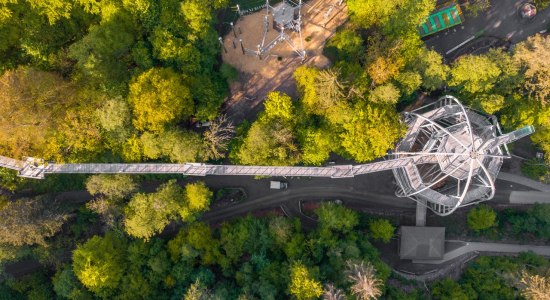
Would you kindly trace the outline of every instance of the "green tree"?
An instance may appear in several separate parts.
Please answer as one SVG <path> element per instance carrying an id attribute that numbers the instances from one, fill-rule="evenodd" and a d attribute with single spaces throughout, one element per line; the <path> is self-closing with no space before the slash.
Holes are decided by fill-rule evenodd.
<path id="1" fill-rule="evenodd" d="M 395 78 L 400 89 L 404 95 L 410 95 L 420 87 L 422 83 L 422 76 L 417 72 L 409 71 L 405 71 L 398 74 Z"/>
<path id="2" fill-rule="evenodd" d="M 72 3 L 68 1 L 56 0 L 26 0 L 30 3 L 34 10 L 38 11 L 41 14 L 46 16 L 50 24 L 52 24 L 62 18 L 66 18 L 70 17 L 70 12 L 72 7 Z"/>
<path id="3" fill-rule="evenodd" d="M 358 224 L 359 220 L 358 214 L 352 210 L 345 207 L 332 202 L 323 202 L 317 210 L 315 210 L 315 214 L 318 216 L 319 222 L 319 227 L 342 232 L 350 232 Z"/>
<path id="4" fill-rule="evenodd" d="M 75 300 L 84 299 L 93 299 L 92 295 L 84 288 L 80 282 L 76 277 L 71 266 L 69 264 L 63 268 L 58 270 L 52 279 L 53 287 L 56 295 L 69 299 Z"/>
<path id="5" fill-rule="evenodd" d="M 385 243 L 389 243 L 394 234 L 395 228 L 387 219 L 376 219 L 369 222 L 369 231 L 372 238 L 376 240 L 381 240 Z"/>
<path id="6" fill-rule="evenodd" d="M 505 104 L 505 97 L 501 95 L 495 94 L 491 94 L 487 95 L 481 95 L 476 99 L 479 107 L 484 111 L 489 114 L 493 114 L 503 108 Z"/>
<path id="7" fill-rule="evenodd" d="M 268 94 L 267 98 L 264 103 L 265 108 L 264 112 L 260 117 L 264 119 L 269 120 L 279 119 L 285 121 L 290 121 L 294 117 L 292 99 L 288 95 L 277 92 L 272 92 Z"/>
<path id="8" fill-rule="evenodd" d="M 496 214 L 494 210 L 490 207 L 486 205 L 480 205 L 468 211 L 467 219 L 468 227 L 472 230 L 476 231 L 476 232 L 496 226 Z"/>
<path id="9" fill-rule="evenodd" d="M 158 132 L 164 131 L 167 125 L 173 124 L 183 118 L 191 115 L 194 110 L 194 106 L 190 90 L 184 83 L 181 77 L 169 68 L 153 68 L 139 75 L 130 83 L 128 100 L 132 107 L 135 116 L 133 122 L 135 127 L 140 130 L 146 130 Z"/>
<path id="10" fill-rule="evenodd" d="M 365 28 L 367 28 L 378 25 L 385 24 L 389 19 L 391 14 L 394 13 L 401 1 L 389 1 L 385 2 L 377 0 L 348 0 L 347 3 L 353 23 Z"/>
<path id="11" fill-rule="evenodd" d="M 112 233 L 107 233 L 104 237 L 94 236 L 85 243 L 77 247 L 73 254 L 73 269 L 76 276 L 84 286 L 93 292 L 101 296 L 110 296 L 118 286 L 126 269 L 125 258 L 125 242 L 123 238 Z"/>
<path id="12" fill-rule="evenodd" d="M 142 154 L 145 158 L 154 159 L 164 158 L 174 162 L 180 163 L 202 161 L 208 157 L 205 151 L 206 146 L 204 142 L 198 134 L 194 132 L 175 129 L 170 129 L 157 134 L 147 132 L 143 133 L 135 145 L 136 149 L 134 151 Z"/>
<path id="13" fill-rule="evenodd" d="M 153 31 L 150 38 L 153 48 L 153 54 L 157 59 L 168 62 L 170 65 L 174 65 L 181 69 L 188 68 L 187 72 L 192 73 L 198 72 L 200 68 L 201 55 L 200 50 L 195 47 L 192 42 L 186 40 L 185 38 L 170 31 L 169 28 L 165 28 L 158 26 Z M 172 17 L 181 17 L 179 14 Z"/>
<path id="14" fill-rule="evenodd" d="M 300 66 L 294 73 L 294 77 L 299 91 L 301 95 L 301 101 L 307 113 L 321 114 L 318 111 L 318 100 L 315 82 L 320 70 L 304 66 Z"/>
<path id="15" fill-rule="evenodd" d="M 194 132 L 175 129 L 171 129 L 158 134 L 154 141 L 160 149 L 161 156 L 169 159 L 170 161 L 179 163 L 203 161 L 207 158 L 207 155 L 204 142 L 199 134 Z M 148 157 L 153 159 L 156 157 Z"/>
<path id="16" fill-rule="evenodd" d="M 300 143 L 302 147 L 302 161 L 307 164 L 316 165 L 320 165 L 327 160 L 338 142 L 338 138 L 332 131 L 330 127 L 324 124 L 318 128 L 310 127 L 300 130 L 299 134 L 301 135 L 300 139 L 301 139 Z"/>
<path id="17" fill-rule="evenodd" d="M 353 61 L 358 62 L 363 57 L 365 49 L 364 48 L 364 42 L 360 34 L 353 30 L 349 29 L 345 29 L 337 32 L 327 43 L 324 49 L 324 51 L 328 57 L 336 61 Z"/>
<path id="18" fill-rule="evenodd" d="M 184 191 L 185 203 L 180 211 L 180 215 L 183 220 L 187 220 L 194 215 L 200 212 L 202 212 L 208 209 L 213 193 L 206 185 L 204 182 L 196 182 L 187 184 Z"/>
<path id="19" fill-rule="evenodd" d="M 29 275 L 24 276 L 17 280 L 8 281 L 7 284 L 10 288 L 16 291 L 25 296 L 23 299 L 36 300 L 44 300 L 53 299 L 55 296 L 52 287 L 51 283 L 48 279 L 46 275 L 43 271 L 37 271 Z M 9 296 L 11 300 L 11 295 Z"/>
<path id="20" fill-rule="evenodd" d="M 182 229 L 175 238 L 169 241 L 167 245 L 167 249 L 171 259 L 176 262 L 181 259 L 192 262 L 194 264 L 199 262 L 204 265 L 212 265 L 218 263 L 221 255 L 219 250 L 220 242 L 214 237 L 213 232 L 209 225 L 204 223 L 196 222 Z"/>
<path id="21" fill-rule="evenodd" d="M 155 193 L 148 194 L 140 193 L 134 195 L 126 207 L 126 218 L 124 222 L 126 232 L 132 236 L 148 240 L 154 235 L 161 232 L 168 223 L 176 218 L 184 198 L 184 192 L 182 188 L 177 185 L 175 180 L 172 180 L 159 187 Z"/>
<path id="22" fill-rule="evenodd" d="M 296 262 L 291 266 L 290 271 L 290 280 L 289 291 L 296 299 L 301 300 L 318 298 L 323 292 L 322 284 L 312 276 L 311 272 L 304 264 L 300 262 Z"/>
<path id="23" fill-rule="evenodd" d="M 385 35 L 389 35 L 403 41 L 404 44 L 414 40 L 420 41 L 417 32 L 417 28 L 424 22 L 425 22 L 430 13 L 436 8 L 436 0 L 400 0 L 394 2 L 388 6 L 396 5 L 394 10 L 389 14 L 387 22 L 383 25 L 382 30 Z M 418 45 L 413 48 L 419 49 L 423 46 Z M 384 1 L 380 3 L 386 4 Z"/>
<path id="24" fill-rule="evenodd" d="M 426 90 L 431 91 L 440 88 L 445 82 L 451 69 L 447 65 L 443 63 L 443 59 L 440 54 L 432 50 L 428 50 L 424 49 L 417 58 L 417 61 L 414 62 L 414 68 L 418 70 L 421 74 L 422 78 L 422 85 Z"/>
<path id="25" fill-rule="evenodd" d="M 436 299 L 445 300 L 463 300 L 476 299 L 469 297 L 468 293 L 463 290 L 460 284 L 449 278 L 436 282 L 431 289 L 432 296 Z"/>
<path id="26" fill-rule="evenodd" d="M 118 131 L 123 130 L 129 127 L 131 116 L 131 112 L 127 102 L 119 98 L 120 99 L 110 99 L 104 102 L 102 106 L 96 110 L 98 121 L 102 128 L 107 131 Z"/>
<path id="27" fill-rule="evenodd" d="M 350 122 L 343 124 L 344 132 L 340 135 L 342 139 L 342 145 L 346 152 L 354 159 L 359 162 L 364 162 L 386 155 L 388 149 L 393 148 L 394 144 L 404 133 L 404 126 L 400 123 L 398 115 L 391 108 L 384 106 L 376 106 L 357 103 Z"/>
<path id="28" fill-rule="evenodd" d="M 529 37 L 528 40 L 521 43 L 515 48 L 514 59 L 520 63 L 524 69 L 525 83 L 525 87 L 531 96 L 538 101 L 546 105 L 550 104 L 550 75 L 550 37 L 539 35 L 534 35 L 536 36 Z"/>
<path id="29" fill-rule="evenodd" d="M 89 177 L 86 182 L 86 188 L 90 194 L 95 195 L 99 194 L 109 198 L 115 199 L 124 198 L 130 195 L 135 192 L 138 188 L 138 186 L 130 175 L 116 175 L 102 174 L 100 175 L 94 175 Z"/>
<path id="30" fill-rule="evenodd" d="M 92 25 L 88 28 L 87 33 L 83 38 L 71 44 L 68 49 L 68 57 L 76 61 L 75 70 L 72 77 L 81 82 L 93 86 L 98 86 L 107 91 L 120 95 L 121 91 L 125 90 L 126 83 L 130 76 L 130 68 L 128 67 L 132 62 L 129 53 L 136 39 L 138 32 L 135 22 L 129 13 L 125 10 L 113 5 L 97 4 L 87 0 L 77 0 L 80 2 L 86 2 L 91 6 L 100 6 L 103 14 L 101 23 Z"/>
<path id="31" fill-rule="evenodd" d="M 451 70 L 451 80 L 449 81 L 449 85 L 457 88 L 462 91 L 472 94 L 486 92 L 492 89 L 498 80 L 501 73 L 501 71 L 496 63 L 490 60 L 487 56 L 471 55 L 466 55 L 456 61 Z"/>
<path id="32" fill-rule="evenodd" d="M 330 69 L 321 71 L 317 69 L 303 66 L 297 69 L 294 74 L 298 88 L 302 95 L 301 100 L 302 108 L 307 115 L 311 114 L 325 117 L 330 123 L 342 123 L 346 116 L 350 113 L 351 109 L 345 100 L 345 87 L 340 78 L 340 72 L 334 69 Z"/>
<path id="33" fill-rule="evenodd" d="M 376 103 L 387 104 L 395 104 L 399 101 L 400 94 L 399 90 L 391 83 L 386 83 L 388 84 L 381 85 L 372 90 L 368 97 L 369 101 Z M 400 74 L 406 74 L 402 73 Z"/>
<path id="34" fill-rule="evenodd" d="M 293 165 L 299 162 L 300 157 L 294 131 L 294 121 L 291 112 L 291 101 L 288 96 L 277 93 L 270 93 L 266 102 L 266 109 L 251 126 L 238 149 L 235 149 L 239 163 L 254 165 Z"/>

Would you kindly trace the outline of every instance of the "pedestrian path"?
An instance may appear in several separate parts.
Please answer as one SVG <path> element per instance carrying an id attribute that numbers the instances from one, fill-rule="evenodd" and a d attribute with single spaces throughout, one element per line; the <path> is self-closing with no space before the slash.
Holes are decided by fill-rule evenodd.
<path id="1" fill-rule="evenodd" d="M 501 171 L 498 175 L 497 178 L 503 180 L 520 184 L 531 188 L 540 191 L 546 192 L 550 192 L 550 185 L 539 182 L 526 177 L 510 173 L 504 172 Z"/>
<path id="2" fill-rule="evenodd" d="M 414 263 L 433 264 L 440 264 L 454 259 L 471 252 L 492 252 L 514 254 L 530 251 L 542 256 L 550 257 L 550 246 L 521 245 L 515 244 L 492 243 L 472 242 L 467 242 L 464 246 L 457 248 L 445 253 L 443 259 L 439 260 L 415 260 Z"/>
<path id="3" fill-rule="evenodd" d="M 509 202 L 512 204 L 525 204 L 546 203 L 550 203 L 550 193 L 546 192 L 536 191 L 512 191 L 510 195 Z"/>

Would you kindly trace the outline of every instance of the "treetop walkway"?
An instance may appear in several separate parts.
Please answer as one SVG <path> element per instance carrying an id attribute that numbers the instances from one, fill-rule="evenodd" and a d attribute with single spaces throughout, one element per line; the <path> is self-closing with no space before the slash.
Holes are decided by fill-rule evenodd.
<path id="1" fill-rule="evenodd" d="M 531 134 L 535 129 L 530 125 L 512 132 L 503 134 L 495 117 L 484 115 L 465 107 L 453 96 L 444 96 L 437 101 L 410 112 L 404 113 L 404 121 L 408 126 L 408 131 L 392 152 L 388 153 L 385 160 L 371 163 L 354 165 L 339 165 L 323 167 L 291 166 L 264 166 L 218 165 L 195 163 L 170 164 L 166 163 L 98 163 L 66 164 L 50 163 L 40 159 L 29 157 L 21 160 L 0 156 L 0 166 L 18 171 L 19 176 L 29 178 L 42 179 L 48 174 L 179 174 L 193 176 L 222 175 L 243 176 L 290 176 L 344 178 L 387 170 L 392 170 L 398 186 L 397 196 L 410 198 L 429 208 L 437 214 L 448 215 L 460 206 L 469 205 L 491 199 L 495 193 L 495 182 L 504 158 L 511 157 L 506 144 Z"/>

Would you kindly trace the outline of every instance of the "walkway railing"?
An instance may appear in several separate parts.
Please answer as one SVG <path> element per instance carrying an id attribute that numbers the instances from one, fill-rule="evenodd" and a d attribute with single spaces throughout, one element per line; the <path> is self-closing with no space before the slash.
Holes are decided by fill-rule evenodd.
<path id="1" fill-rule="evenodd" d="M 6 157 L 0 156 L 0 166 L 19 171 L 19 176 L 24 177 L 41 179 L 47 174 L 59 174 L 63 173 L 74 174 L 180 174 L 194 176 L 219 175 L 264 176 L 288 176 L 344 178 L 403 167 L 417 163 L 437 162 L 434 157 L 426 154 L 412 156 L 388 160 L 367 164 L 353 165 L 342 165 L 326 167 L 270 166 L 213 165 L 198 163 L 170 164 L 159 163 L 113 164 L 106 163 L 78 164 L 65 164 L 47 163 L 40 159 L 28 158 L 24 161 L 19 161 Z"/>

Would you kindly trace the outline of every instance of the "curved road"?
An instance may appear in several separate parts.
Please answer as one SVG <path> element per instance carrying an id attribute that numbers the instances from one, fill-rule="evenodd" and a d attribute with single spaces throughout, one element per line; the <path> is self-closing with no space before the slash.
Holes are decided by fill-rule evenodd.
<path id="1" fill-rule="evenodd" d="M 251 177 L 232 177 L 228 176 L 196 178 L 189 178 L 185 181 L 193 181 L 202 180 L 210 187 L 216 189 L 226 187 L 242 187 L 247 191 L 248 199 L 243 202 L 221 207 L 213 208 L 202 216 L 202 220 L 213 223 L 243 215 L 259 210 L 279 207 L 283 204 L 307 200 L 317 201 L 341 199 L 347 204 L 356 207 L 387 209 L 410 210 L 411 215 L 415 215 L 416 203 L 408 198 L 399 198 L 394 195 L 395 188 L 392 171 L 381 172 L 381 173 L 361 175 L 353 178 L 339 179 L 322 178 L 300 179 L 271 178 L 267 179 L 255 179 Z M 526 186 L 513 182 L 497 179 L 496 184 L 497 193 L 492 201 L 501 204 L 508 204 L 511 191 L 528 191 L 533 189 Z M 282 191 L 269 189 L 269 180 L 283 180 L 289 182 L 289 189 Z"/>
<path id="2" fill-rule="evenodd" d="M 250 200 L 237 204 L 212 210 L 203 215 L 202 220 L 213 223 L 237 216 L 249 213 L 255 210 L 269 208 L 279 207 L 281 204 L 293 201 L 308 200 L 329 200 L 340 199 L 347 203 L 355 203 L 363 206 L 380 207 L 388 207 L 414 210 L 416 206 L 413 201 L 406 199 L 405 200 L 392 195 L 383 195 L 375 193 L 363 191 L 356 191 L 352 188 L 319 186 L 320 187 L 312 187 L 296 188 Z"/>

